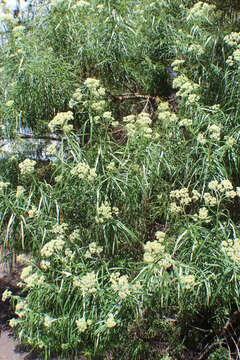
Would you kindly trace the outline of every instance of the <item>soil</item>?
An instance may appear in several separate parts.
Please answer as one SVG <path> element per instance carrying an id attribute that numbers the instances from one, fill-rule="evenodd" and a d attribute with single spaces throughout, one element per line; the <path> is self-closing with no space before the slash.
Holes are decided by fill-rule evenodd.
<path id="1" fill-rule="evenodd" d="M 14 339 L 13 334 L 11 330 L 8 326 L 8 320 L 12 318 L 13 316 L 12 312 L 11 312 L 9 307 L 9 303 L 3 303 L 1 300 L 2 294 L 6 288 L 10 288 L 13 292 L 17 293 L 17 282 L 19 282 L 19 269 L 16 269 L 10 277 L 9 273 L 3 267 L 0 263 L 0 360 L 26 360 L 26 356 L 30 355 L 26 352 L 22 352 L 16 339 Z M 17 352 L 17 348 L 19 351 Z"/>

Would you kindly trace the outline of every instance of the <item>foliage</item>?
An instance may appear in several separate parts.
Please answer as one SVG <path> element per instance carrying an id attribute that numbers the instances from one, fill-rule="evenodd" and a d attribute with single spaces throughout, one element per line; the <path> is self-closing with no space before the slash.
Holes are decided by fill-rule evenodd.
<path id="1" fill-rule="evenodd" d="M 30 159 L 11 159 L 11 167 L 3 175 L 0 184 L 0 213 L 2 243 L 8 251 L 25 251 L 29 256 L 23 260 L 29 264 L 21 274 L 23 291 L 21 296 L 10 296 L 18 317 L 10 322 L 23 342 L 42 352 L 47 359 L 58 353 L 63 357 L 83 354 L 91 357 L 111 353 L 113 358 L 151 358 L 150 340 L 160 337 L 164 340 L 171 334 L 179 345 L 160 355 L 180 357 L 191 331 L 185 329 L 202 316 L 208 317 L 204 324 L 218 336 L 227 319 L 239 306 L 240 231 L 238 218 L 240 190 L 239 175 L 239 114 L 240 34 L 233 31 L 235 18 L 209 3 L 178 0 L 174 4 L 170 1 L 118 2 L 56 2 L 47 13 L 41 6 L 34 20 L 26 25 L 25 36 L 20 43 L 23 51 L 28 48 L 28 58 L 23 60 L 16 80 L 17 53 L 11 41 L 13 30 L 9 30 L 9 38 L 2 50 L 4 54 L 13 52 L 12 61 L 3 60 L 2 124 L 11 118 L 11 126 L 15 127 L 15 118 L 35 126 L 30 120 L 33 114 L 38 124 L 35 131 L 51 131 L 62 139 L 60 144 L 51 143 L 47 149 L 51 162 L 43 165 Z M 167 99 L 170 78 L 165 77 L 171 66 L 176 75 L 171 84 L 176 91 L 177 109 L 172 109 Z M 203 351 L 203 339 L 196 328 L 192 338 L 198 351 Z M 36 57 L 42 51 L 40 62 L 36 67 Z M 122 94 L 129 90 L 133 101 Z M 218 357 L 219 349 L 214 349 L 213 358 Z M 34 49 L 33 43 L 37 36 L 40 40 Z M 169 324 L 169 319 L 175 319 L 175 325 Z M 11 88 L 11 81 L 18 82 Z"/>

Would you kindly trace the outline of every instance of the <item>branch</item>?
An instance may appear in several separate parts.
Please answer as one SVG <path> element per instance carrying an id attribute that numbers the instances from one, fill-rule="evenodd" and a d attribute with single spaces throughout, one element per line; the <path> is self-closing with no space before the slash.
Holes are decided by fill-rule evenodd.
<path id="1" fill-rule="evenodd" d="M 117 100 L 121 101 L 135 99 L 139 98 L 141 99 L 152 100 L 156 101 L 156 97 L 151 96 L 149 95 L 145 95 L 137 93 L 132 93 L 134 94 L 117 95 L 110 94 L 111 97 Z"/>

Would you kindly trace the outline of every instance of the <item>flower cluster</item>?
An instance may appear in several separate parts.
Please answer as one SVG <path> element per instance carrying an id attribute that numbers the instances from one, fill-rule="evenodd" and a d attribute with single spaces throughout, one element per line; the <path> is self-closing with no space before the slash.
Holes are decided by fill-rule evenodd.
<path id="1" fill-rule="evenodd" d="M 88 273 L 80 278 L 80 279 L 77 277 L 74 278 L 73 282 L 73 286 L 81 288 L 81 289 L 84 295 L 86 293 L 94 294 L 96 291 L 97 281 L 97 277 L 95 273 L 94 272 L 90 272 Z"/>
<path id="2" fill-rule="evenodd" d="M 68 228 L 68 224 L 67 223 L 63 223 L 59 224 L 58 223 L 54 225 L 51 231 L 52 231 L 53 234 L 63 237 Z"/>
<path id="3" fill-rule="evenodd" d="M 28 159 L 26 159 L 21 163 L 20 162 L 19 167 L 21 175 L 29 175 L 33 173 L 34 172 L 34 168 L 36 164 L 36 161 Z"/>
<path id="4" fill-rule="evenodd" d="M 188 50 L 187 48 L 188 53 L 192 54 L 198 57 L 201 57 L 204 53 L 204 48 L 199 44 L 191 44 L 188 48 Z"/>
<path id="5" fill-rule="evenodd" d="M 165 237 L 165 233 L 160 231 L 158 231 L 155 235 L 157 240 L 152 241 L 148 241 L 145 245 L 144 243 L 144 262 L 148 263 L 149 264 L 153 263 L 157 260 L 158 260 L 160 256 L 164 254 L 165 250 L 165 248 L 163 244 Z"/>
<path id="6" fill-rule="evenodd" d="M 73 243 L 80 240 L 80 233 L 79 229 L 75 229 L 69 236 L 70 243 L 71 242 Z"/>
<path id="7" fill-rule="evenodd" d="M 240 239 L 238 238 L 233 239 L 235 240 L 230 239 L 226 241 L 222 241 L 221 246 L 221 250 L 230 258 L 235 262 L 239 263 L 240 261 Z"/>
<path id="8" fill-rule="evenodd" d="M 97 113 L 99 113 L 103 111 L 105 107 L 106 103 L 105 100 L 100 100 L 96 102 L 94 102 L 91 104 L 91 108 Z"/>
<path id="9" fill-rule="evenodd" d="M 231 47 L 232 47 L 236 48 L 239 44 L 240 46 L 240 33 L 238 32 L 233 32 L 229 34 L 224 37 L 224 42 Z"/>
<path id="10" fill-rule="evenodd" d="M 199 209 L 199 214 L 198 216 L 201 221 L 209 222 L 208 215 L 208 209 L 205 207 Z"/>
<path id="11" fill-rule="evenodd" d="M 197 138 L 197 142 L 203 145 L 205 145 L 207 143 L 207 139 L 206 138 L 203 134 L 204 133 L 199 132 Z"/>
<path id="12" fill-rule="evenodd" d="M 106 324 L 107 328 L 112 328 L 116 326 L 116 322 L 112 313 L 111 312 L 108 316 L 107 321 L 106 319 Z"/>
<path id="13" fill-rule="evenodd" d="M 170 205 L 170 211 L 173 213 L 177 213 L 181 212 L 184 208 L 186 206 L 190 204 L 192 200 L 189 194 L 189 189 L 187 188 L 183 188 L 179 190 L 174 190 L 170 192 L 170 199 L 176 201 L 171 202 Z"/>
<path id="14" fill-rule="evenodd" d="M 140 135 L 144 137 L 145 138 L 151 138 L 152 134 L 152 130 L 150 126 L 152 122 L 152 121 L 148 113 L 144 112 L 142 112 L 136 116 L 134 115 L 130 115 L 123 118 L 123 122 L 126 123 L 126 127 L 128 134 L 129 138 L 134 138 L 137 136 L 135 135 Z"/>
<path id="15" fill-rule="evenodd" d="M 114 172 L 116 169 L 116 163 L 113 161 L 111 161 L 106 167 L 107 171 L 110 173 Z"/>
<path id="16" fill-rule="evenodd" d="M 105 90 L 104 88 L 100 86 L 100 80 L 93 78 L 87 78 L 84 83 L 84 84 L 89 90 L 91 95 L 97 98 L 103 97 L 105 94 Z"/>
<path id="17" fill-rule="evenodd" d="M 57 252 L 61 251 L 63 248 L 65 244 L 64 239 L 63 241 L 61 237 L 59 237 L 55 239 L 50 241 L 43 246 L 41 250 L 41 256 L 47 258 L 51 257 L 51 256 Z"/>
<path id="18" fill-rule="evenodd" d="M 226 44 L 233 48 L 233 52 L 232 55 L 229 56 L 226 62 L 229 66 L 233 66 L 235 64 L 240 65 L 240 33 L 234 32 L 231 33 L 225 36 L 224 40 Z"/>
<path id="19" fill-rule="evenodd" d="M 193 275 L 181 275 L 180 277 L 180 281 L 183 287 L 187 290 L 189 290 L 194 287 L 195 283 L 195 276 Z"/>
<path id="20" fill-rule="evenodd" d="M 111 286 L 114 291 L 118 293 L 119 297 L 122 299 L 126 299 L 130 294 L 130 286 L 128 280 L 128 276 L 126 275 L 122 275 L 121 277 L 119 272 L 114 272 L 116 273 L 112 273 L 110 277 Z"/>
<path id="21" fill-rule="evenodd" d="M 173 61 L 171 65 L 173 69 L 173 71 L 177 71 L 175 72 L 179 71 L 179 67 L 185 63 L 185 60 L 181 59 L 177 59 Z"/>
<path id="22" fill-rule="evenodd" d="M 65 130 L 63 129 L 67 130 L 66 126 L 68 126 L 68 122 L 74 119 L 72 110 L 67 112 L 60 112 L 49 122 L 48 126 L 51 132 L 53 132 L 56 130 L 60 129 Z"/>
<path id="23" fill-rule="evenodd" d="M 188 11 L 187 21 L 191 20 L 195 20 L 195 19 L 199 20 L 203 20 L 209 18 L 210 14 L 211 16 L 213 12 L 216 8 L 216 6 L 211 4 L 206 3 L 201 1 L 199 1 L 191 7 Z"/>
<path id="24" fill-rule="evenodd" d="M 11 108 L 14 104 L 14 101 L 12 100 L 10 100 L 6 102 L 6 107 L 7 107 Z"/>
<path id="25" fill-rule="evenodd" d="M 7 299 L 11 298 L 12 294 L 13 293 L 9 290 L 7 289 L 3 292 L 2 296 L 2 300 L 4 303 Z"/>
<path id="26" fill-rule="evenodd" d="M 101 205 L 97 210 L 97 216 L 95 217 L 96 223 L 103 223 L 107 220 L 111 220 L 113 216 L 113 214 L 118 215 L 119 211 L 117 207 L 115 207 L 111 208 L 110 204 L 106 201 L 101 204 Z"/>
<path id="27" fill-rule="evenodd" d="M 31 265 L 29 265 L 23 269 L 20 277 L 23 282 L 27 288 L 30 288 L 36 286 L 41 286 L 44 284 L 45 280 L 45 279 L 43 275 L 38 273 L 39 272 L 33 272 L 33 269 Z"/>
<path id="28" fill-rule="evenodd" d="M 178 125 L 180 126 L 178 127 L 185 127 L 187 128 L 191 126 L 192 124 L 192 120 L 187 118 L 185 118 L 181 120 Z"/>
<path id="29" fill-rule="evenodd" d="M 235 192 L 232 184 L 230 180 L 226 179 L 221 180 L 223 181 L 218 182 L 217 180 L 213 180 L 208 183 L 208 188 L 215 193 L 215 197 L 218 196 L 218 197 L 221 195 L 226 197 L 224 198 L 232 199 L 240 195 L 240 191 L 239 193 L 240 188 L 237 187 Z M 204 195 L 204 199 L 207 206 L 208 199 L 210 199 L 210 197 L 207 192 Z M 213 195 L 211 198 L 211 204 L 209 205 L 215 205 L 213 199 Z"/>
<path id="30" fill-rule="evenodd" d="M 83 96 L 82 92 L 80 88 L 77 88 L 73 94 L 72 97 L 69 102 L 69 106 L 71 109 L 82 101 Z"/>
<path id="31" fill-rule="evenodd" d="M 20 301 L 20 298 L 16 305 L 15 309 L 15 313 L 20 317 L 18 318 L 23 318 L 25 316 L 26 312 L 28 309 L 26 301 L 25 301 L 21 299 Z"/>
<path id="32" fill-rule="evenodd" d="M 78 0 L 72 7 L 72 9 L 83 8 L 83 7 L 87 7 L 91 5 L 89 2 L 82 0 Z"/>
<path id="33" fill-rule="evenodd" d="M 188 104 L 189 103 L 190 104 L 198 102 L 200 98 L 199 95 L 195 94 L 197 93 L 199 89 L 199 85 L 191 81 L 184 75 L 180 75 L 174 79 L 173 82 L 173 87 L 177 89 L 179 89 L 176 94 L 178 96 L 182 98 L 185 98 Z"/>
<path id="34" fill-rule="evenodd" d="M 74 176 L 78 176 L 79 179 L 87 179 L 88 181 L 92 181 L 96 176 L 96 169 L 94 168 L 90 168 L 90 166 L 85 162 L 80 162 L 71 170 L 71 174 Z"/>
<path id="35" fill-rule="evenodd" d="M 9 184 L 10 183 L 0 181 L 0 192 L 2 192 L 6 189 Z"/>
<path id="36" fill-rule="evenodd" d="M 47 156 L 56 156 L 57 154 L 57 145 L 55 142 L 47 146 L 46 153 Z"/>
<path id="37" fill-rule="evenodd" d="M 52 326 L 52 323 L 56 320 L 48 315 L 45 315 L 44 318 L 44 327 L 48 329 Z"/>
<path id="38" fill-rule="evenodd" d="M 219 141 L 220 139 L 221 128 L 218 126 L 214 124 L 208 127 L 209 136 L 211 140 L 215 141 Z"/>
<path id="39" fill-rule="evenodd" d="M 169 107 L 168 102 L 161 102 L 158 107 L 158 119 L 166 126 L 170 125 L 171 124 L 176 124 L 178 120 L 178 118 L 176 114 L 171 111 L 170 111 Z"/>
<path id="40" fill-rule="evenodd" d="M 77 319 L 76 322 L 77 327 L 79 332 L 81 333 L 85 332 L 88 326 L 91 326 L 92 322 L 93 321 L 89 319 L 86 321 L 84 317 Z"/>
<path id="41" fill-rule="evenodd" d="M 93 255 L 95 255 L 99 256 L 102 251 L 103 251 L 103 247 L 97 245 L 96 242 L 93 242 L 89 244 L 88 248 L 90 248 L 86 251 L 85 256 L 85 258 L 89 259 L 92 258 Z"/>
<path id="42" fill-rule="evenodd" d="M 230 136 L 225 136 L 224 138 L 226 141 L 226 146 L 230 148 L 234 146 L 236 143 L 236 139 L 234 137 Z"/>
<path id="43" fill-rule="evenodd" d="M 28 212 L 29 219 L 30 218 L 32 218 L 37 217 L 38 213 L 38 211 L 37 207 L 33 205 L 32 207 Z"/>

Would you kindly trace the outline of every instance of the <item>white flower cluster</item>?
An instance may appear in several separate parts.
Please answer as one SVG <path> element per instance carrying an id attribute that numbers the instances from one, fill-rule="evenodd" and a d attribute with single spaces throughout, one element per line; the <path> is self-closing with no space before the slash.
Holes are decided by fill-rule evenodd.
<path id="1" fill-rule="evenodd" d="M 12 23 L 14 19 L 12 15 L 9 13 L 1 13 L 0 16 L 0 22 Z"/>
<path id="2" fill-rule="evenodd" d="M 158 119 L 163 122 L 164 125 L 167 126 L 171 124 L 176 124 L 178 120 L 178 118 L 176 114 L 171 111 L 170 111 L 169 107 L 168 102 L 161 102 L 158 107 Z"/>
<path id="3" fill-rule="evenodd" d="M 10 299 L 12 295 L 12 292 L 9 290 L 7 289 L 3 292 L 2 297 L 2 301 L 4 302 L 8 299 Z"/>
<path id="4" fill-rule="evenodd" d="M 72 7 L 72 9 L 76 9 L 80 8 L 89 7 L 91 4 L 89 2 L 82 0 L 77 0 L 77 1 Z"/>
<path id="5" fill-rule="evenodd" d="M 103 111 L 106 104 L 105 100 L 100 100 L 91 104 L 91 108 L 97 113 L 101 113 Z"/>
<path id="6" fill-rule="evenodd" d="M 73 94 L 72 97 L 69 102 L 69 106 L 71 109 L 82 101 L 83 96 L 82 92 L 80 88 L 77 88 Z"/>
<path id="7" fill-rule="evenodd" d="M 0 181 L 0 192 L 2 192 L 6 189 L 9 184 L 10 183 Z"/>
<path id="8" fill-rule="evenodd" d="M 121 277 L 119 272 L 115 272 L 110 275 L 110 280 L 112 289 L 116 292 L 117 292 L 120 298 L 122 299 L 126 299 L 130 294 L 130 286 L 128 280 L 128 276 L 126 275 L 122 275 Z"/>
<path id="9" fill-rule="evenodd" d="M 65 234 L 65 233 L 68 229 L 68 224 L 66 223 L 58 224 L 58 223 L 54 225 L 51 231 L 52 231 L 53 234 L 63 237 Z"/>
<path id="10" fill-rule="evenodd" d="M 84 83 L 84 84 L 89 90 L 91 95 L 97 98 L 103 97 L 105 94 L 105 90 L 104 88 L 100 86 L 100 80 L 98 80 L 94 78 L 87 78 Z"/>
<path id="11" fill-rule="evenodd" d="M 201 221 L 209 222 L 210 220 L 208 218 L 208 209 L 205 207 L 203 207 L 199 209 L 199 214 L 198 216 Z"/>
<path id="12" fill-rule="evenodd" d="M 11 320 L 10 318 L 9 325 L 12 329 L 13 328 L 17 326 L 19 322 L 17 319 L 13 318 Z"/>
<path id="13" fill-rule="evenodd" d="M 229 34 L 224 37 L 224 39 L 225 43 L 231 47 L 237 48 L 240 44 L 240 33 L 238 32 L 233 32 Z"/>
<path id="14" fill-rule="evenodd" d="M 53 318 L 48 315 L 45 315 L 44 318 L 44 323 L 43 321 L 44 327 L 46 327 L 48 329 L 51 327 L 53 322 L 57 320 Z"/>
<path id="15" fill-rule="evenodd" d="M 155 235 L 157 240 L 152 241 L 148 241 L 145 245 L 144 243 L 144 262 L 148 263 L 149 264 L 153 263 L 157 260 L 159 260 L 159 257 L 165 253 L 165 248 L 163 243 L 165 238 L 165 233 L 160 231 L 158 231 Z"/>
<path id="16" fill-rule="evenodd" d="M 33 218 L 38 216 L 38 211 L 37 207 L 33 205 L 29 211 L 28 212 L 28 216 L 29 218 Z"/>
<path id="17" fill-rule="evenodd" d="M 95 255 L 99 256 L 103 250 L 103 247 L 97 245 L 96 242 L 91 242 L 93 243 L 90 243 L 88 248 L 90 248 L 86 251 L 85 256 L 85 258 L 89 259 L 92 258 L 93 255 Z"/>
<path id="18" fill-rule="evenodd" d="M 179 190 L 175 190 L 170 192 L 170 199 L 174 199 L 175 201 L 170 203 L 170 212 L 177 214 L 183 211 L 185 206 L 189 205 L 193 201 L 197 201 L 202 198 L 204 202 L 205 206 L 209 207 L 216 206 L 221 201 L 225 199 L 233 199 L 237 196 L 240 197 L 240 187 L 237 187 L 235 191 L 230 180 L 226 179 L 221 180 L 223 181 L 218 182 L 217 180 L 213 180 L 208 183 L 208 188 L 210 192 L 206 192 L 201 195 L 198 191 L 193 189 L 191 197 L 187 188 L 183 188 Z M 194 215 L 194 219 L 196 220 L 198 219 L 206 221 L 204 222 L 209 222 L 208 211 L 207 207 L 203 207 L 199 209 L 199 213 Z"/>
<path id="19" fill-rule="evenodd" d="M 197 138 L 197 142 L 203 145 L 205 145 L 207 142 L 207 140 L 203 133 L 199 132 Z"/>
<path id="20" fill-rule="evenodd" d="M 208 125 L 208 130 L 210 139 L 214 141 L 218 141 L 220 140 L 221 128 L 221 127 L 214 124 L 209 126 Z"/>
<path id="21" fill-rule="evenodd" d="M 187 21 L 192 20 L 201 20 L 208 19 L 213 14 L 216 7 L 215 5 L 210 4 L 200 1 L 196 3 L 195 3 L 188 11 Z"/>
<path id="22" fill-rule="evenodd" d="M 180 277 L 180 281 L 183 287 L 187 290 L 189 290 L 194 287 L 195 283 L 195 276 L 193 275 L 181 275 Z"/>
<path id="23" fill-rule="evenodd" d="M 123 122 L 126 123 L 126 127 L 128 134 L 129 138 L 134 138 L 137 136 L 135 135 L 140 135 L 144 137 L 145 138 L 151 138 L 152 134 L 152 130 L 150 126 L 152 122 L 152 121 L 148 113 L 144 112 L 142 112 L 136 116 L 134 115 L 130 115 L 123 118 Z"/>
<path id="24" fill-rule="evenodd" d="M 188 128 L 188 127 L 192 126 L 192 120 L 187 118 L 182 119 L 179 123 L 178 122 L 179 127 L 184 127 Z"/>
<path id="25" fill-rule="evenodd" d="M 234 49 L 232 55 L 230 55 L 226 61 L 226 63 L 230 66 L 234 66 L 232 65 L 237 64 L 239 67 L 240 65 L 240 33 L 234 32 L 231 33 L 225 36 L 224 40 L 227 45 Z"/>
<path id="26" fill-rule="evenodd" d="M 12 100 L 10 100 L 6 102 L 6 107 L 7 107 L 11 108 L 14 104 L 14 101 Z"/>
<path id="27" fill-rule="evenodd" d="M 176 201 L 171 202 L 170 205 L 170 211 L 173 213 L 177 213 L 181 212 L 184 208 L 186 206 L 190 204 L 192 200 L 189 194 L 189 189 L 187 188 L 183 188 L 179 190 L 174 190 L 170 192 L 170 199 L 173 200 L 173 199 Z"/>
<path id="28" fill-rule="evenodd" d="M 225 136 L 224 138 L 226 141 L 226 146 L 231 148 L 232 147 L 236 144 L 236 139 L 234 137 L 230 136 Z"/>
<path id="29" fill-rule="evenodd" d="M 136 293 L 140 291 L 142 287 L 140 282 L 139 281 L 135 281 L 135 283 L 129 283 L 127 275 L 120 275 L 120 272 L 114 272 L 110 275 L 110 279 L 111 287 L 115 293 L 116 292 L 121 299 L 125 299 L 131 294 Z"/>
<path id="30" fill-rule="evenodd" d="M 23 269 L 20 277 L 21 279 L 24 283 L 27 288 L 38 286 L 42 286 L 44 284 L 45 280 L 44 276 L 36 272 L 33 272 L 32 266 L 30 265 Z"/>
<path id="31" fill-rule="evenodd" d="M 93 321 L 89 319 L 86 321 L 84 317 L 77 319 L 76 322 L 77 327 L 79 332 L 81 333 L 85 332 L 88 326 L 91 326 L 92 322 Z"/>
<path id="32" fill-rule="evenodd" d="M 40 265 L 41 269 L 45 271 L 49 269 L 51 265 L 50 261 L 46 260 L 41 260 Z"/>
<path id="33" fill-rule="evenodd" d="M 199 44 L 194 43 L 196 44 L 191 44 L 188 48 L 187 50 L 189 54 L 192 54 L 198 57 L 201 57 L 204 53 L 205 52 L 203 47 Z"/>
<path id="34" fill-rule="evenodd" d="M 57 154 L 57 145 L 55 142 L 47 146 L 46 153 L 47 156 L 56 156 Z"/>
<path id="35" fill-rule="evenodd" d="M 78 176 L 79 179 L 85 179 L 89 181 L 95 180 L 93 179 L 97 176 L 96 173 L 96 169 L 94 168 L 90 168 L 90 166 L 85 162 L 80 162 L 72 169 L 70 173 L 74 176 Z"/>
<path id="36" fill-rule="evenodd" d="M 94 294 L 97 290 L 96 288 L 97 284 L 97 278 L 95 273 L 94 272 L 90 272 L 88 273 L 80 278 L 80 279 L 77 277 L 74 278 L 73 282 L 73 286 L 81 288 L 81 289 L 84 295 L 86 293 Z"/>
<path id="37" fill-rule="evenodd" d="M 116 322 L 114 318 L 114 316 L 111 312 L 109 315 L 108 313 L 108 317 L 105 323 L 106 323 L 107 328 L 112 328 L 116 326 Z"/>
<path id="38" fill-rule="evenodd" d="M 111 208 L 110 204 L 106 201 L 101 204 L 101 205 L 97 210 L 97 216 L 95 217 L 96 223 L 103 223 L 107 220 L 111 220 L 114 214 L 117 216 L 119 213 L 119 211 L 117 207 L 115 207 Z"/>
<path id="39" fill-rule="evenodd" d="M 184 75 L 180 75 L 174 79 L 173 82 L 173 87 L 177 89 L 179 89 L 176 94 L 178 96 L 182 98 L 185 98 L 187 103 L 190 104 L 198 102 L 200 98 L 199 95 L 195 94 L 197 93 L 199 89 L 199 85 L 191 81 Z"/>
<path id="40" fill-rule="evenodd" d="M 221 250 L 230 258 L 235 262 L 239 263 L 240 261 L 240 239 L 238 238 L 233 239 L 235 240 L 230 239 L 226 241 L 222 241 L 221 246 Z"/>
<path id="41" fill-rule="evenodd" d="M 20 34 L 24 31 L 25 27 L 21 25 L 17 25 L 19 26 L 15 26 L 12 31 L 16 34 Z"/>
<path id="42" fill-rule="evenodd" d="M 21 163 L 20 162 L 19 167 L 21 175 L 29 175 L 33 173 L 34 172 L 34 168 L 36 164 L 36 161 L 28 159 L 26 159 Z"/>
<path id="43" fill-rule="evenodd" d="M 65 241 L 60 237 L 59 237 L 55 239 L 50 241 L 43 246 L 41 250 L 41 256 L 47 258 L 51 257 L 51 256 L 57 252 L 60 252 L 63 248 L 65 244 Z"/>
<path id="44" fill-rule="evenodd" d="M 185 60 L 181 59 L 177 59 L 173 61 L 171 65 L 173 69 L 173 71 L 177 72 L 181 66 L 182 65 L 185 63 Z"/>
<path id="45" fill-rule="evenodd" d="M 20 316 L 19 317 L 19 318 L 23 318 L 24 317 L 26 312 L 28 309 L 26 301 L 22 300 L 19 300 L 16 305 L 15 310 L 16 315 Z"/>
<path id="46" fill-rule="evenodd" d="M 113 161 L 111 161 L 106 167 L 107 171 L 111 173 L 115 171 L 116 171 L 116 163 Z"/>
<path id="47" fill-rule="evenodd" d="M 70 243 L 71 242 L 73 243 L 80 240 L 80 233 L 79 229 L 75 229 L 69 236 Z"/>
<path id="48" fill-rule="evenodd" d="M 64 131 L 65 129 L 65 131 L 70 129 L 68 123 L 70 121 L 74 119 L 72 110 L 67 112 L 60 112 L 49 122 L 48 126 L 51 132 L 53 132 L 56 130 L 60 129 Z M 72 126 L 71 127 L 72 129 Z"/>

